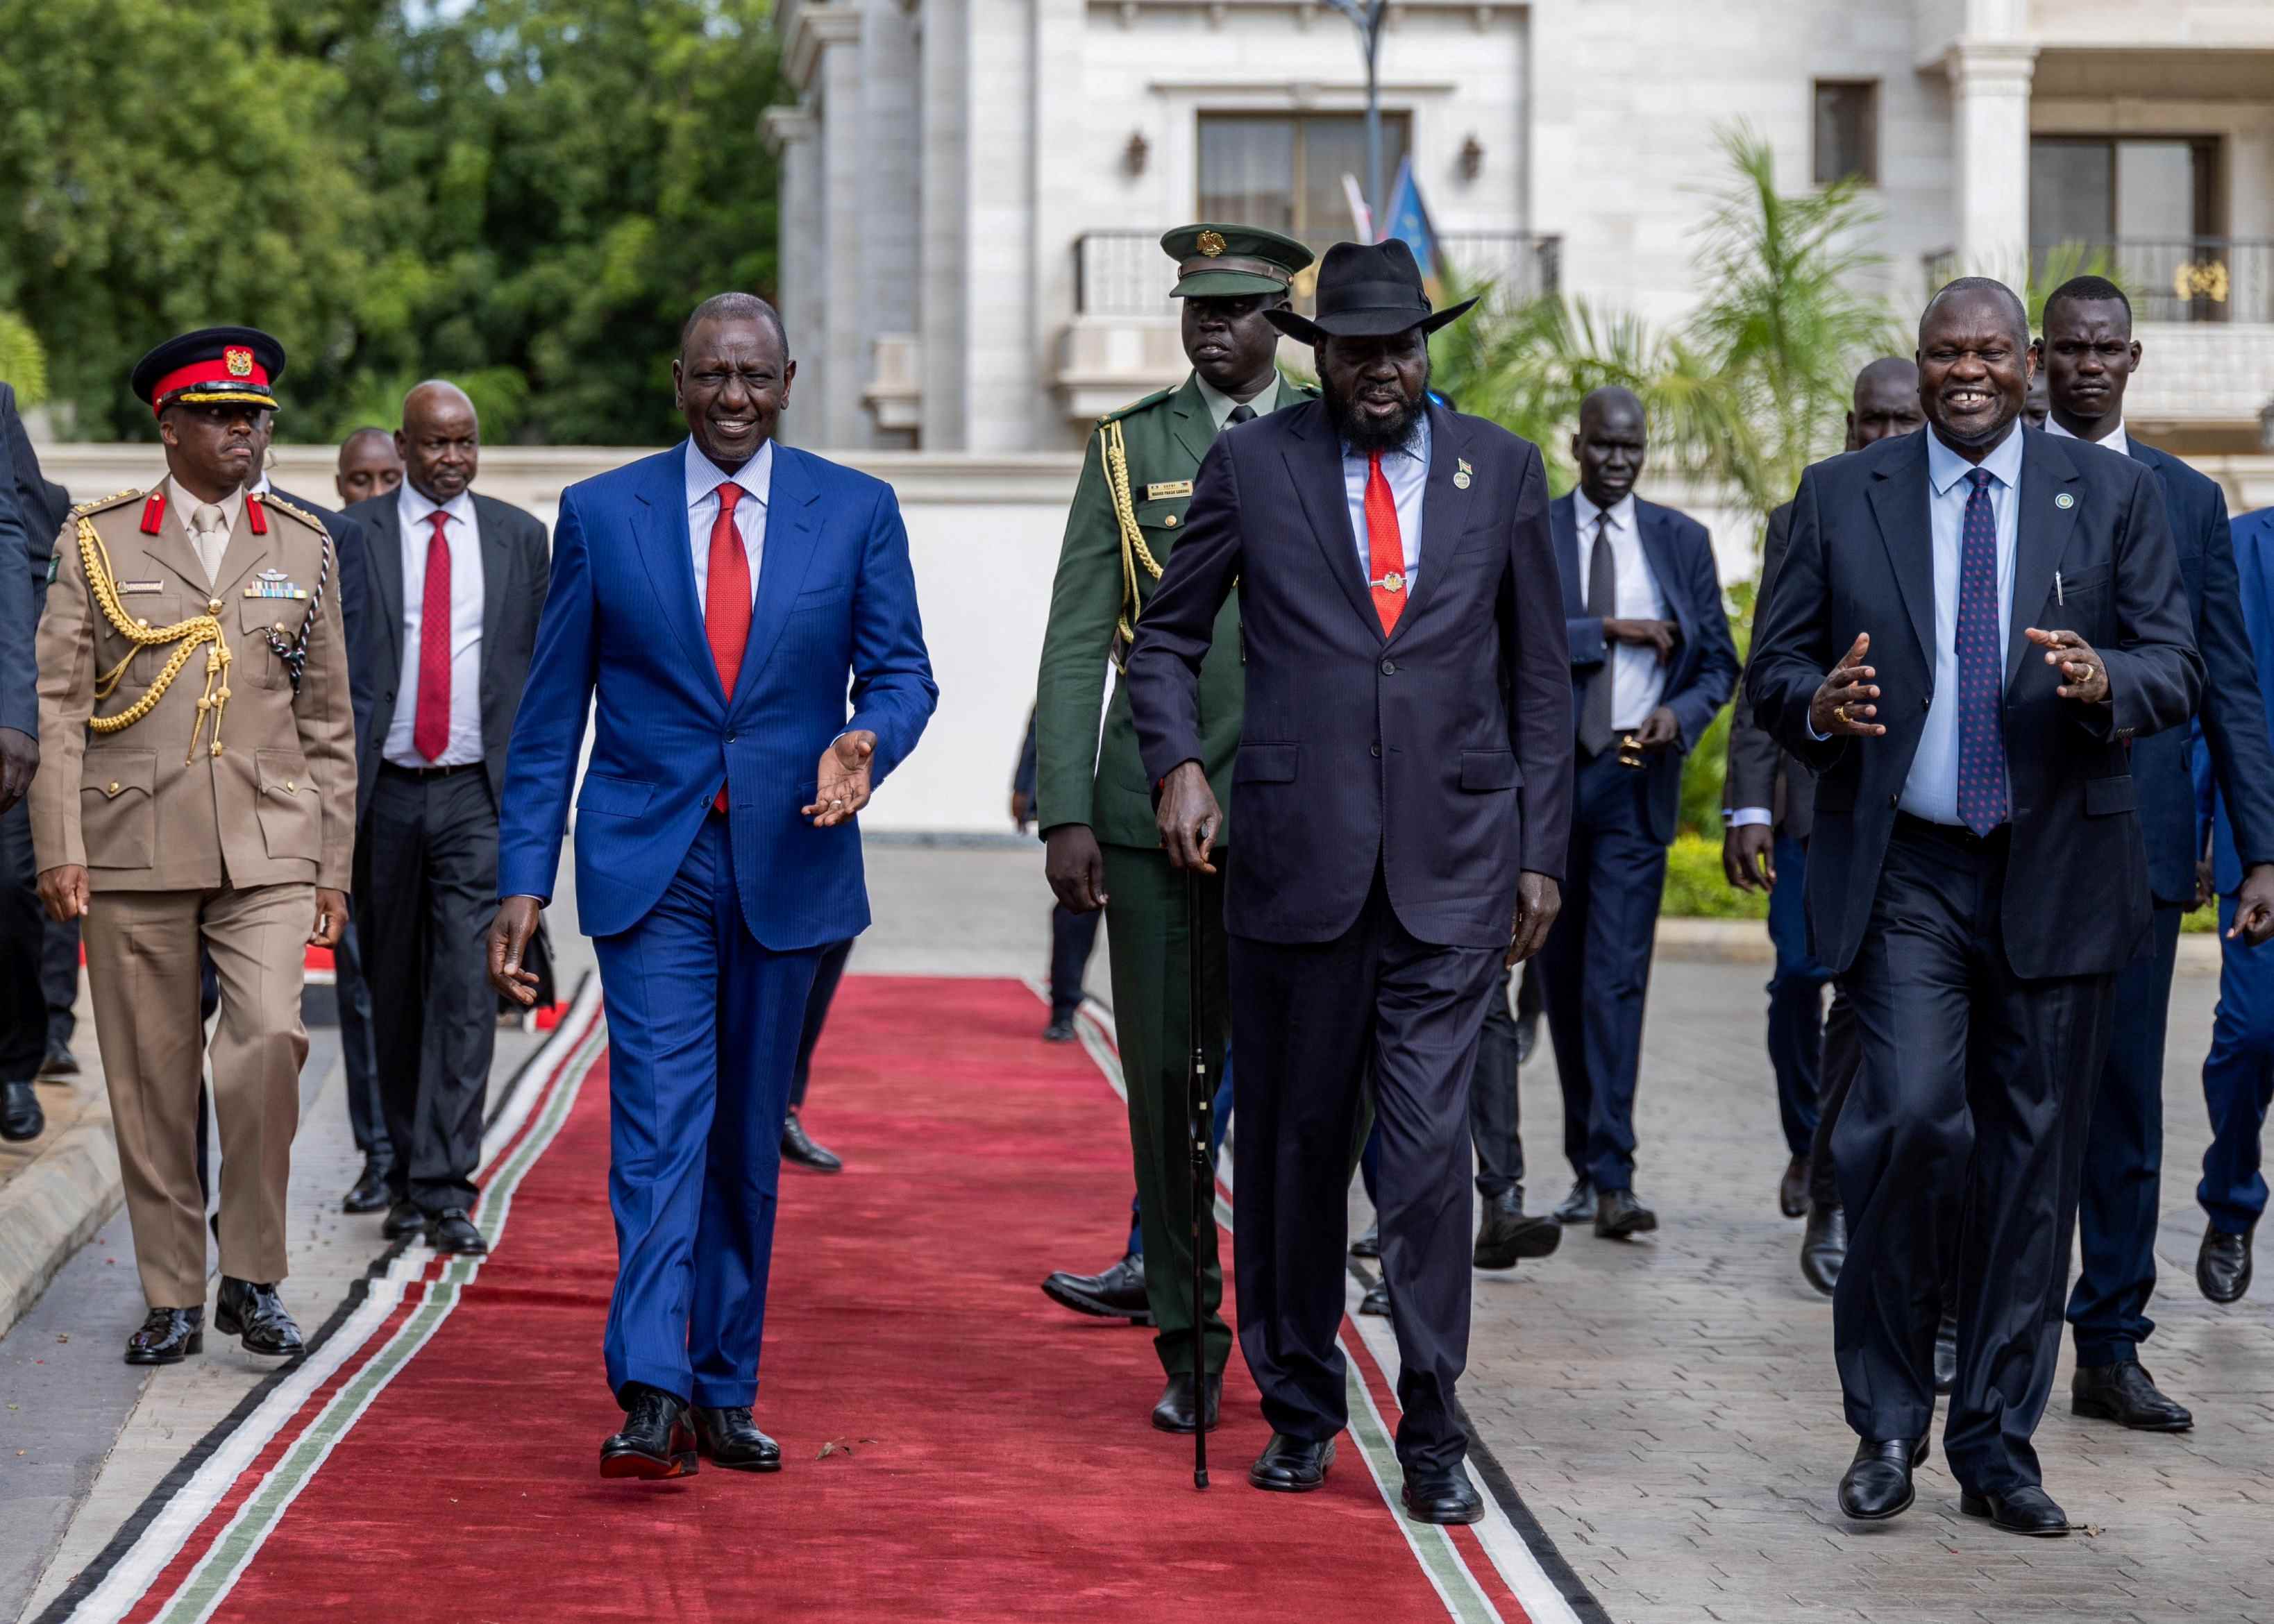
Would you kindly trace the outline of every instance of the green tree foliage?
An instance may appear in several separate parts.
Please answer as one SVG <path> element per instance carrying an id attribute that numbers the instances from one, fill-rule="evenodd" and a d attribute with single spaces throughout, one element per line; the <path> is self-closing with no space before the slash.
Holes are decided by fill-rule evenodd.
<path id="1" fill-rule="evenodd" d="M 686 309 L 722 288 L 773 289 L 776 170 L 757 129 L 760 111 L 779 94 L 768 0 L 0 0 L 0 308 L 18 309 L 47 346 L 53 394 L 88 438 L 150 436 L 149 418 L 124 387 L 133 358 L 156 339 L 207 321 L 245 321 L 275 331 L 291 353 L 280 433 L 320 441 L 364 422 L 394 423 L 403 390 L 424 376 L 452 376 L 476 396 L 489 439 L 643 445 L 673 437 L 667 372 Z"/>

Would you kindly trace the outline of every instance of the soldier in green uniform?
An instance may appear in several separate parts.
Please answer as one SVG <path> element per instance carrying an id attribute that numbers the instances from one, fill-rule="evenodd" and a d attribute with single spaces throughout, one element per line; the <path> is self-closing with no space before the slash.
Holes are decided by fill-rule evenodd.
<path id="1" fill-rule="evenodd" d="M 1105 416 L 1091 437 L 1065 535 L 1041 662 L 1037 710 L 1037 817 L 1047 842 L 1047 876 L 1059 900 L 1075 912 L 1106 909 L 1116 1026 L 1128 1101 L 1141 1229 L 1144 1282 L 1167 1383 L 1151 1421 L 1165 1432 L 1192 1432 L 1204 1402 L 1206 1424 L 1214 1426 L 1231 1333 L 1219 1314 L 1223 1284 L 1211 1225 L 1205 1227 L 1205 1400 L 1192 1369 L 1191 1179 L 1186 1112 L 1191 944 L 1196 921 L 1205 985 L 1202 1026 L 1212 1077 L 1220 1074 L 1229 1026 L 1222 892 L 1234 837 L 1230 820 L 1217 838 L 1216 875 L 1202 876 L 1198 921 L 1189 918 L 1184 883 L 1162 851 L 1125 689 L 1104 697 L 1109 661 L 1118 666 L 1176 541 L 1201 461 L 1220 432 L 1316 393 L 1283 380 L 1275 364 L 1278 335 L 1263 313 L 1286 302 L 1292 280 L 1314 258 L 1300 243 L 1266 229 L 1198 223 L 1166 233 L 1161 245 L 1178 266 L 1183 345 L 1194 370 L 1183 383 Z M 1201 679 L 1200 706 L 1207 768 L 1220 805 L 1232 805 L 1231 771 L 1244 701 L 1237 591 L 1222 610 Z"/>

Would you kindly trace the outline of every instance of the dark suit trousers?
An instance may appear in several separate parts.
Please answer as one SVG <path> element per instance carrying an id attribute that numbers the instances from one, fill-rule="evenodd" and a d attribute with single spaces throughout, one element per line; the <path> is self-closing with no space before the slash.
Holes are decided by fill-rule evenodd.
<path id="1" fill-rule="evenodd" d="M 854 945 L 853 937 L 822 950 L 816 971 L 813 987 L 808 996 L 793 1074 L 788 1107 L 793 1113 L 802 1109 L 805 1101 L 812 1056 L 826 1023 L 828 1014 Z"/>
<path id="2" fill-rule="evenodd" d="M 2157 1273 L 2154 1249 L 2158 1221 L 2163 1127 L 2162 1078 L 2171 988 L 2184 909 L 2159 906 L 2138 951 L 2114 981 L 2114 1007 L 2124 1013 L 2113 1027 L 2093 1102 L 2085 1149 L 2079 1217 L 2081 1269 L 2067 1306 L 2081 1365 L 2097 1365 L 2132 1357 L 2155 1327 L 2145 1312 Z"/>
<path id="3" fill-rule="evenodd" d="M 41 977 L 43 909 L 38 897 L 28 807 L 21 802 L 0 817 L 0 1083 L 34 1080 L 45 1057 L 49 1015 Z"/>
<path id="4" fill-rule="evenodd" d="M 1397 1455 L 1408 1471 L 1455 1470 L 1466 1450 L 1454 1390 L 1465 1365 L 1470 1324 L 1472 1226 L 1467 1093 L 1488 998 L 1500 975 L 1502 950 L 1444 946 L 1418 941 L 1397 921 L 1380 874 L 1353 926 L 1333 941 L 1305 945 L 1230 937 L 1235 1070 L 1235 1252 L 1240 1343 L 1274 1430 L 1314 1442 L 1331 1438 L 1347 1423 L 1345 1362 L 1336 1339 L 1344 1314 L 1347 1185 L 1365 1084 L 1371 1070 L 1381 1141 L 1377 1194 L 1382 1264 L 1402 1363 Z"/>
<path id="5" fill-rule="evenodd" d="M 381 765 L 374 786 L 359 853 L 363 962 L 373 996 L 373 1034 L 388 1133 L 395 1154 L 391 1192 L 430 1213 L 473 1206 L 485 1097 L 496 1033 L 496 997 L 487 981 L 484 934 L 497 905 L 498 818 L 486 776 L 479 767 L 427 778 Z"/>
<path id="6" fill-rule="evenodd" d="M 1488 1200 L 1513 1188 L 1520 1191 L 1525 1173 L 1521 1143 L 1517 1024 L 1510 1008 L 1513 969 L 1503 968 L 1487 1002 L 1470 1092 L 1470 1131 L 1478 1164 L 1475 1181 L 1478 1192 Z"/>
<path id="7" fill-rule="evenodd" d="M 1051 919 L 1052 944 L 1050 974 L 1050 997 L 1053 1018 L 1070 1017 L 1082 1002 L 1086 970 L 1104 913 L 1101 909 L 1079 914 L 1060 904 L 1053 906 Z"/>
<path id="8" fill-rule="evenodd" d="M 1564 1151 L 1576 1174 L 1592 1179 L 1599 1191 L 1631 1188 L 1636 1139 L 1632 1124 L 1645 1000 L 1657 921 L 1662 899 L 1668 850 L 1649 833 L 1646 796 L 1651 773 L 1619 764 L 1615 748 L 1579 761 L 1562 909 L 1540 958 L 1546 1014 L 1564 1102 Z"/>
<path id="9" fill-rule="evenodd" d="M 2213 1136 L 2204 1153 L 2197 1199 L 2211 1226 L 2232 1235 L 2253 1232 L 2268 1202 L 2268 1185 L 2262 1169 L 2263 1129 L 2274 1094 L 2274 947 L 2254 948 L 2228 937 L 2238 906 L 2231 894 L 2218 903 L 2222 971 L 2210 1051 L 2203 1064 L 2202 1083 Z"/>
<path id="10" fill-rule="evenodd" d="M 351 920 L 345 929 L 335 953 L 335 989 L 351 1129 L 358 1149 L 370 1161 L 385 1166 L 394 1156 L 380 1094 L 372 1026 L 372 997 L 363 970 L 358 923 Z"/>
<path id="11" fill-rule="evenodd" d="M 1835 982 L 1831 1004 L 1824 1020 L 1819 1076 L 1819 1109 L 1811 1144 L 1811 1200 L 1814 1205 L 1826 1208 L 1841 1207 L 1836 1162 L 1831 1148 L 1832 1137 L 1863 1063 L 1854 1007 L 1842 987 Z"/>
<path id="12" fill-rule="evenodd" d="M 1939 1259 L 1954 1254 L 1958 1373 L 1943 1439 L 1950 1467 L 1962 1488 L 2000 1494 L 2042 1480 L 2031 1440 L 2053 1380 L 2088 1114 L 2112 1011 L 2111 975 L 2024 981 L 2007 963 L 2001 918 L 2007 846 L 2003 831 L 1986 840 L 1903 817 L 1893 833 L 1863 943 L 1845 983 L 1856 1015 L 1864 1064 L 1832 1139 L 1851 1242 L 1834 1300 L 1834 1341 L 1849 1425 L 1864 1438 L 1924 1437 L 1933 1421 L 1932 1350 L 1941 1298 Z"/>
<path id="13" fill-rule="evenodd" d="M 68 1047 L 76 1028 L 75 1006 L 79 990 L 81 944 L 79 922 L 61 923 L 44 917 L 41 978 L 48 1014 L 48 1041 L 50 1048 Z"/>
<path id="14" fill-rule="evenodd" d="M 1768 928 L 1775 954 L 1775 970 L 1768 985 L 1767 1047 L 1776 1083 L 1781 1124 L 1790 1155 L 1810 1155 L 1819 1111 L 1820 1066 L 1825 1038 L 1823 989 L 1832 977 L 1810 954 L 1803 902 L 1805 871 L 1805 843 L 1781 835 L 1773 841 L 1776 882 L 1769 898 Z"/>

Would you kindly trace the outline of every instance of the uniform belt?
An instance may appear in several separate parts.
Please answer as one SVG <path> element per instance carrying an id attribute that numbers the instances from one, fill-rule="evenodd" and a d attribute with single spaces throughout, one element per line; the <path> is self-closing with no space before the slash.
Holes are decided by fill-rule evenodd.
<path id="1" fill-rule="evenodd" d="M 418 779 L 440 778 L 456 774 L 482 771 L 486 763 L 478 760 L 471 763 L 447 765 L 407 766 L 390 761 L 382 761 L 380 767 L 382 772 Z"/>

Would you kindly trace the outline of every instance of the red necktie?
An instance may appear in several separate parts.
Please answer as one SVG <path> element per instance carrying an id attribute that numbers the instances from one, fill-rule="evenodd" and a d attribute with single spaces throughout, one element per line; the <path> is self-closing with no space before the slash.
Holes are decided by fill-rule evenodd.
<path id="1" fill-rule="evenodd" d="M 428 551 L 423 590 L 418 692 L 412 741 L 415 750 L 429 763 L 436 762 L 448 748 L 450 733 L 451 692 L 451 557 L 444 530 L 449 515 L 439 509 L 429 515 L 433 530 Z"/>
<path id="2" fill-rule="evenodd" d="M 1364 511 L 1368 534 L 1370 588 L 1385 636 L 1395 628 L 1406 597 L 1402 542 L 1395 501 L 1382 466 L 1382 452 L 1370 453 L 1369 470 L 1364 494 Z"/>
<path id="3" fill-rule="evenodd" d="M 728 481 L 718 486 L 719 509 L 710 537 L 704 616 L 706 635 L 716 664 L 722 689 L 731 701 L 748 642 L 752 605 L 749 562 L 733 514 L 744 492 L 738 485 Z M 724 813 L 727 804 L 727 788 L 722 785 L 713 802 L 716 810 Z"/>

